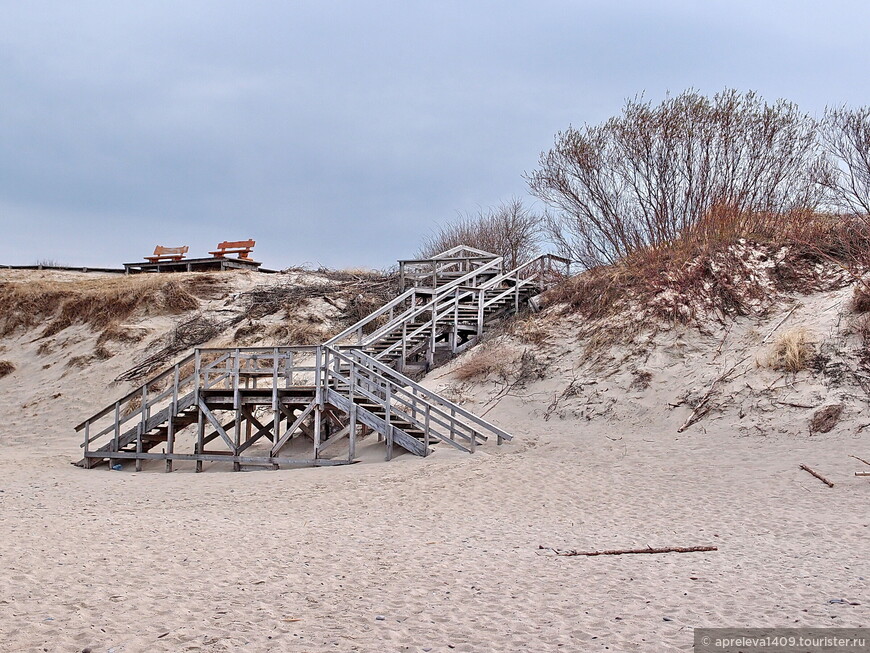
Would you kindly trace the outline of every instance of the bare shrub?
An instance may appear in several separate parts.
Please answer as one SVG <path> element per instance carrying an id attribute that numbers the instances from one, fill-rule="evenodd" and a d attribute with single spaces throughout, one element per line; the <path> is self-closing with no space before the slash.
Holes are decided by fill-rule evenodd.
<path id="1" fill-rule="evenodd" d="M 532 193 L 559 212 L 549 220 L 549 232 L 561 253 L 590 267 L 615 262 L 639 250 L 667 245 L 689 230 L 704 228 L 705 218 L 722 206 L 729 213 L 747 219 L 816 210 L 823 194 L 815 179 L 825 164 L 818 147 L 816 122 L 785 100 L 770 105 L 755 94 L 727 90 L 709 99 L 691 90 L 656 105 L 637 99 L 626 102 L 622 115 L 600 125 L 569 129 L 557 134 L 554 148 L 540 156 L 540 169 L 527 176 Z M 718 219 L 707 223 L 718 228 L 724 224 Z M 752 230 L 752 225 L 743 224 L 740 231 Z"/>
<path id="2" fill-rule="evenodd" d="M 824 147 L 833 165 L 822 169 L 817 179 L 829 192 L 834 205 L 842 211 L 862 216 L 865 220 L 870 218 L 870 107 L 850 108 L 843 106 L 827 109 L 821 124 L 821 134 Z"/>
<path id="3" fill-rule="evenodd" d="M 16 366 L 10 361 L 6 360 L 2 360 L 0 363 L 0 378 L 7 376 L 16 370 Z"/>
<path id="4" fill-rule="evenodd" d="M 512 269 L 534 257 L 538 250 L 542 234 L 541 229 L 544 217 L 524 206 L 522 200 L 516 198 L 485 211 L 481 210 L 476 214 L 461 214 L 455 219 L 441 226 L 434 232 L 425 238 L 418 254 L 419 258 L 428 258 L 457 246 L 464 245 L 492 253 L 504 257 L 506 268 Z"/>
<path id="5" fill-rule="evenodd" d="M 811 359 L 815 351 L 815 343 L 810 334 L 805 328 L 793 328 L 782 333 L 777 337 L 768 354 L 766 361 L 766 366 L 776 369 L 794 373 L 808 368 Z"/>

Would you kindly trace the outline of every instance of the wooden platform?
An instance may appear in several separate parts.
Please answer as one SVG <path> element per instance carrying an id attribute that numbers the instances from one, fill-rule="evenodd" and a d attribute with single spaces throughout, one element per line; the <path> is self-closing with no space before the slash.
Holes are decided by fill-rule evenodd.
<path id="1" fill-rule="evenodd" d="M 268 273 L 274 273 L 275 271 L 261 268 L 262 263 L 251 260 L 225 257 L 209 257 L 180 260 L 182 261 L 165 261 L 151 262 L 145 261 L 133 263 L 123 263 L 124 270 L 127 274 L 144 273 L 217 271 L 239 269 L 257 271 Z"/>

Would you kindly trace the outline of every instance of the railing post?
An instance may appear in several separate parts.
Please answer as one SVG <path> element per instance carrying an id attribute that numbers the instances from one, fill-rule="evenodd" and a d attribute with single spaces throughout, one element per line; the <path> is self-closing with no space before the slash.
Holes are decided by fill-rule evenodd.
<path id="1" fill-rule="evenodd" d="M 430 446 L 430 418 L 431 406 L 427 401 L 426 403 L 424 423 L 424 444 L 427 454 Z"/>
<path id="2" fill-rule="evenodd" d="M 85 465 L 84 464 L 85 469 L 90 469 L 90 460 L 88 457 L 90 446 L 89 439 L 90 441 L 90 422 L 89 420 L 85 423 L 84 442 L 84 457 L 83 457 Z M 110 469 L 111 467 L 111 460 L 110 462 Z"/>
<path id="3" fill-rule="evenodd" d="M 483 335 L 484 314 L 485 290 L 481 289 L 477 292 L 478 296 L 478 305 L 477 328 L 477 336 L 478 338 Z"/>
<path id="4" fill-rule="evenodd" d="M 195 362 L 194 379 L 195 383 L 194 390 L 194 402 L 198 405 L 200 397 L 201 353 L 201 351 L 198 347 L 195 351 Z"/>
<path id="5" fill-rule="evenodd" d="M 436 343 L 435 344 L 437 327 L 437 301 L 433 301 L 431 311 L 431 326 L 430 341 L 427 354 L 427 372 L 434 364 L 434 359 Z"/>
<path id="6" fill-rule="evenodd" d="M 403 322 L 402 327 L 402 340 L 401 357 L 399 363 L 399 371 L 404 372 L 405 368 L 405 364 L 407 356 L 407 322 Z"/>
<path id="7" fill-rule="evenodd" d="M 279 352 L 277 346 L 273 350 L 273 374 L 272 397 L 272 408 L 273 412 L 278 412 L 278 381 L 279 359 Z"/>
<path id="8" fill-rule="evenodd" d="M 356 404 L 352 404 L 350 407 L 349 432 L 349 439 L 348 462 L 352 462 L 355 458 L 357 429 L 357 412 L 358 408 Z"/>
<path id="9" fill-rule="evenodd" d="M 392 398 L 390 381 L 386 381 L 385 388 L 385 401 L 386 445 L 387 451 L 385 460 L 390 461 L 393 455 L 393 434 L 391 422 L 391 402 Z"/>
<path id="10" fill-rule="evenodd" d="M 114 417 L 115 421 L 115 425 L 113 441 L 113 450 L 117 452 L 120 448 L 120 401 L 115 401 L 115 412 Z M 113 459 L 109 459 L 110 468 L 114 463 Z"/>
<path id="11" fill-rule="evenodd" d="M 240 372 L 240 352 L 238 348 L 235 348 L 233 355 L 234 360 L 232 368 L 233 400 L 234 409 L 238 411 L 240 406 L 240 390 L 239 386 Z"/>
<path id="12" fill-rule="evenodd" d="M 141 471 L 142 464 L 138 454 L 142 453 L 142 438 L 144 434 L 148 418 L 148 386 L 147 383 L 142 387 L 142 394 L 140 411 L 141 413 L 141 420 L 137 430 L 136 443 L 136 449 L 137 457 L 135 463 L 135 468 L 137 472 Z"/>
<path id="13" fill-rule="evenodd" d="M 241 406 L 240 377 L 240 348 L 234 349 L 233 378 L 233 393 L 234 415 L 235 420 L 233 441 L 234 445 L 233 455 L 237 457 L 241 444 L 241 423 L 242 419 Z M 233 471 L 240 471 L 242 465 L 237 461 L 233 461 Z"/>
<path id="14" fill-rule="evenodd" d="M 459 316 L 460 290 L 457 288 L 454 293 L 454 297 L 453 301 L 454 305 L 453 318 L 453 327 L 450 344 L 453 355 L 457 352 L 458 344 L 458 330 Z"/>
<path id="15" fill-rule="evenodd" d="M 170 455 L 174 453 L 175 417 L 178 411 L 178 395 L 180 375 L 180 364 L 174 365 L 173 382 L 173 392 L 167 426 L 167 434 L 166 453 Z M 173 466 L 173 460 L 167 457 L 165 468 L 166 473 L 172 472 Z"/>
<path id="16" fill-rule="evenodd" d="M 315 349 L 315 399 L 318 407 L 323 408 L 323 395 L 321 385 L 321 380 L 322 372 L 321 368 L 322 362 L 322 355 L 321 346 L 317 346 Z"/>

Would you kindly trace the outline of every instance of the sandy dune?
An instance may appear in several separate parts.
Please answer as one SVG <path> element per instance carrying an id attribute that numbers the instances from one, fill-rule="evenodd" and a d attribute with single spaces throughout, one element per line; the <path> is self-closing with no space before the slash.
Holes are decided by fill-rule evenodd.
<path id="1" fill-rule="evenodd" d="M 489 443 L 472 456 L 441 450 L 426 460 L 405 455 L 387 464 L 373 441 L 361 449 L 363 462 L 349 467 L 233 473 L 218 464 L 197 475 L 185 464 L 168 476 L 155 464 L 140 472 L 77 469 L 69 464 L 80 451 L 71 425 L 121 391 L 105 387 L 123 365 L 118 357 L 88 370 L 70 370 L 64 381 L 74 385 L 53 401 L 54 383 L 33 364 L 33 386 L 24 387 L 25 359 L 35 347 L 24 338 L 6 340 L 4 357 L 18 357 L 19 370 L 0 381 L 0 564 L 0 648 L 5 651 L 476 651 L 691 651 L 692 629 L 699 626 L 867 626 L 870 611 L 869 480 L 853 476 L 862 465 L 849 454 L 870 458 L 866 399 L 852 398 L 843 421 L 829 433 L 808 434 L 805 409 L 784 407 L 770 411 L 757 401 L 738 414 L 735 385 L 717 399 L 718 409 L 682 434 L 676 432 L 691 410 L 663 407 L 688 389 L 703 390 L 723 364 L 692 358 L 705 347 L 708 356 L 722 337 L 711 332 L 645 361 L 653 375 L 648 390 L 631 390 L 632 369 L 605 373 L 545 420 L 550 401 L 574 378 L 591 379 L 578 352 L 560 360 L 544 346 L 551 375 L 504 396 L 487 416 L 517 436 L 501 448 Z M 559 558 L 538 546 L 591 550 L 635 547 L 717 545 L 718 552 Z M 782 392 L 794 404 L 816 393 L 834 393 L 808 377 Z M 466 389 L 469 407 L 481 410 L 500 388 L 492 382 Z M 734 332 L 736 341 L 777 321 L 773 315 L 765 322 L 747 322 Z M 777 379 L 773 371 L 752 369 L 740 379 L 753 385 Z M 835 482 L 832 490 L 797 467 L 803 462 Z M 433 374 L 431 385 L 451 383 L 448 367 Z M 811 306 L 800 319 L 822 319 Z"/>

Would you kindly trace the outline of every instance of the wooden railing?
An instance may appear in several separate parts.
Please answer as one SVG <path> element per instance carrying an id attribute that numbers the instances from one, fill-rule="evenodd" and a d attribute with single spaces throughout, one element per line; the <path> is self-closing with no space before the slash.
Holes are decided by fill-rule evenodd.
<path id="1" fill-rule="evenodd" d="M 458 278 L 437 288 L 432 292 L 425 292 L 413 287 L 406 291 L 380 309 L 367 316 L 338 334 L 326 342 L 327 347 L 343 344 L 355 344 L 360 346 L 381 336 L 412 320 L 419 315 L 427 311 L 432 311 L 438 304 L 455 296 L 455 290 L 467 287 L 478 287 L 482 282 L 478 279 L 484 275 L 488 277 L 495 273 L 501 273 L 503 259 L 498 257 Z M 385 325 L 378 325 L 378 321 L 385 316 L 389 316 Z M 367 336 L 366 331 L 371 331 L 374 325 L 374 331 Z"/>
<path id="2" fill-rule="evenodd" d="M 354 347 L 342 350 L 330 347 L 323 347 L 325 396 L 332 392 L 346 398 L 353 404 L 356 397 L 362 397 L 377 405 L 387 424 L 389 438 L 392 424 L 399 423 L 415 427 L 423 432 L 422 443 L 427 450 L 432 441 L 437 439 L 466 452 L 473 452 L 477 444 L 495 435 L 499 444 L 512 438 L 508 433 L 417 383 Z"/>

